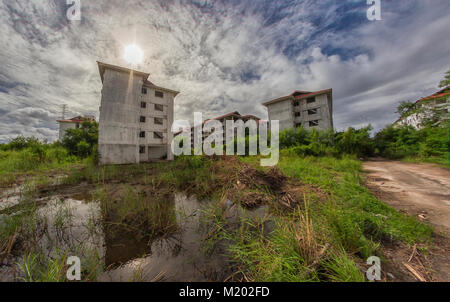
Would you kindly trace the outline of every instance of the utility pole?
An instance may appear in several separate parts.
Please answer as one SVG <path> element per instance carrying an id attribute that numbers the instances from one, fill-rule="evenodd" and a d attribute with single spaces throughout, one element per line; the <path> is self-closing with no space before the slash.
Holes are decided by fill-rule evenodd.
<path id="1" fill-rule="evenodd" d="M 64 104 L 62 106 L 62 114 L 61 119 L 63 120 L 65 119 L 67 106 L 68 105 Z"/>

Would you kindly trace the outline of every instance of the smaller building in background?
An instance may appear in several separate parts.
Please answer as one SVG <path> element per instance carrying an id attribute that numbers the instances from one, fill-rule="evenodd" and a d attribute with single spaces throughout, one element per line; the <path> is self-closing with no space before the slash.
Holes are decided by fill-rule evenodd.
<path id="1" fill-rule="evenodd" d="M 245 123 L 249 120 L 254 120 L 258 124 L 260 120 L 260 118 L 256 116 L 252 115 L 242 115 L 237 111 L 233 111 L 235 112 L 228 113 L 224 115 L 210 119 L 205 120 L 201 125 L 196 125 L 192 127 L 191 128 L 191 145 L 194 146 L 194 130 L 198 127 L 203 127 L 204 124 L 209 121 L 213 120 L 217 120 L 221 122 L 224 136 L 223 144 L 225 144 L 226 138 L 226 133 L 225 129 L 227 120 L 231 120 L 236 121 L 241 120 Z M 202 131 L 202 140 L 204 141 L 211 133 L 204 131 Z M 176 136 L 183 132 L 179 132 L 175 133 L 175 137 Z"/>
<path id="2" fill-rule="evenodd" d="M 95 121 L 95 117 L 93 116 L 77 116 L 70 119 L 66 119 L 58 120 L 59 126 L 59 141 L 62 141 L 66 133 L 66 130 L 71 129 L 75 129 L 80 128 L 83 121 Z"/>
<path id="3" fill-rule="evenodd" d="M 401 126 L 406 125 L 414 127 L 415 129 L 419 129 L 423 128 L 423 121 L 428 117 L 430 117 L 433 111 L 437 112 L 441 117 L 435 126 L 436 126 L 444 122 L 448 119 L 449 107 L 450 92 L 450 88 L 447 87 L 431 95 L 418 100 L 415 104 L 416 109 L 410 112 L 411 113 L 399 118 L 393 125 L 396 126 Z"/>
<path id="4" fill-rule="evenodd" d="M 263 103 L 263 105 L 267 107 L 268 111 L 269 120 L 279 120 L 280 130 L 299 127 L 301 126 L 306 129 L 310 129 L 315 128 L 319 130 L 329 130 L 333 129 L 333 108 L 332 89 L 327 89 L 313 92 L 307 91 L 296 91 L 289 95 L 285 96 Z"/>

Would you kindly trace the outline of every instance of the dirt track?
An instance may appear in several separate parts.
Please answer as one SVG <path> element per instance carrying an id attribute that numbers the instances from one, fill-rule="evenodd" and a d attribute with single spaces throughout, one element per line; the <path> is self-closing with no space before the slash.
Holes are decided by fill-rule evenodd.
<path id="1" fill-rule="evenodd" d="M 364 169 L 368 173 L 367 178 L 367 185 L 380 199 L 398 209 L 406 212 L 428 222 L 434 226 L 437 230 L 445 233 L 447 237 L 450 237 L 450 170 L 430 164 L 419 164 L 382 160 L 372 160 L 364 163 Z"/>
<path id="2" fill-rule="evenodd" d="M 428 254 L 424 255 L 415 251 L 415 247 L 409 248 L 403 245 L 397 246 L 386 246 L 382 252 L 393 265 L 392 270 L 395 276 L 391 281 L 419 281 L 416 277 L 412 276 L 410 271 L 406 270 L 403 263 L 407 263 L 415 268 L 428 281 L 450 282 L 450 170 L 430 164 L 419 164 L 382 160 L 372 160 L 364 163 L 364 168 L 367 173 L 366 185 L 378 198 L 397 209 L 406 213 L 434 226 L 436 232 L 433 236 L 434 243 L 432 248 L 428 249 Z"/>

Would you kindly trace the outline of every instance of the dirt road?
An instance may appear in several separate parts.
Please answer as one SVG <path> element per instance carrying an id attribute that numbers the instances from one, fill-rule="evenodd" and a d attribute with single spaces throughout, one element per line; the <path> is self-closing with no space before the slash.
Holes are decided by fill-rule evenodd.
<path id="1" fill-rule="evenodd" d="M 405 268 L 405 263 L 413 267 L 426 281 L 433 281 L 450 282 L 450 170 L 430 164 L 419 164 L 382 160 L 372 160 L 364 163 L 364 169 L 367 173 L 366 184 L 376 197 L 397 209 L 417 218 L 434 226 L 436 232 L 433 236 L 433 246 L 428 250 L 428 254 L 419 253 L 414 248 L 403 245 L 384 246 L 383 251 L 384 255 L 393 266 L 385 270 L 391 269 L 395 277 L 388 281 L 416 281 L 420 280 Z"/>
<path id="2" fill-rule="evenodd" d="M 430 164 L 419 164 L 382 160 L 372 160 L 364 163 L 364 169 L 367 173 L 367 185 L 374 193 L 381 200 L 400 210 L 404 211 L 410 215 L 416 215 L 419 219 L 427 221 L 435 227 L 437 231 L 443 232 L 450 238 L 450 170 Z"/>

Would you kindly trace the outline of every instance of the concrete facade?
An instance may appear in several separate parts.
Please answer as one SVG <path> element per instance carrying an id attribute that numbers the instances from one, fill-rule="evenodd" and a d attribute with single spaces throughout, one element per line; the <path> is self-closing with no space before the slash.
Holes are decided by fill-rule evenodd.
<path id="1" fill-rule="evenodd" d="M 258 124 L 260 120 L 260 118 L 253 115 L 242 115 L 237 111 L 235 111 L 215 118 L 206 120 L 200 125 L 198 125 L 191 127 L 191 146 L 194 146 L 194 131 L 199 127 L 203 127 L 203 125 L 208 121 L 213 120 L 217 120 L 222 124 L 223 138 L 223 142 L 221 143 L 225 144 L 226 140 L 226 122 L 227 120 L 231 120 L 236 121 L 241 120 L 245 123 L 249 120 L 253 120 Z M 204 141 L 208 136 L 212 134 L 211 132 L 208 132 L 202 129 L 201 128 L 202 136 L 202 141 Z M 174 135 L 176 136 L 178 135 L 182 132 L 179 132 Z M 237 133 L 236 129 L 234 133 Z"/>
<path id="2" fill-rule="evenodd" d="M 416 109 L 420 109 L 419 113 L 413 111 L 409 114 L 404 117 L 400 117 L 396 122 L 393 123 L 394 127 L 403 126 L 411 126 L 418 130 L 424 128 L 423 123 L 424 119 L 429 118 L 433 115 L 434 110 L 436 114 L 439 112 L 441 117 L 437 124 L 442 124 L 447 122 L 449 118 L 450 106 L 450 88 L 445 88 L 429 96 L 416 101 Z"/>
<path id="3" fill-rule="evenodd" d="M 290 95 L 266 102 L 263 105 L 267 107 L 269 120 L 278 120 L 280 124 L 280 130 L 294 128 L 301 126 L 305 129 L 309 129 L 328 130 L 333 129 L 333 108 L 332 89 L 328 89 L 314 92 L 302 91 L 296 91 Z"/>
<path id="4" fill-rule="evenodd" d="M 173 138 L 171 130 L 174 116 L 174 99 L 179 92 L 165 88 L 156 86 L 148 80 L 149 74 L 121 67 L 98 62 L 99 70 L 103 85 L 100 110 L 99 129 L 99 151 L 101 164 L 124 164 L 146 162 L 161 159 L 173 160 L 170 144 Z"/>

